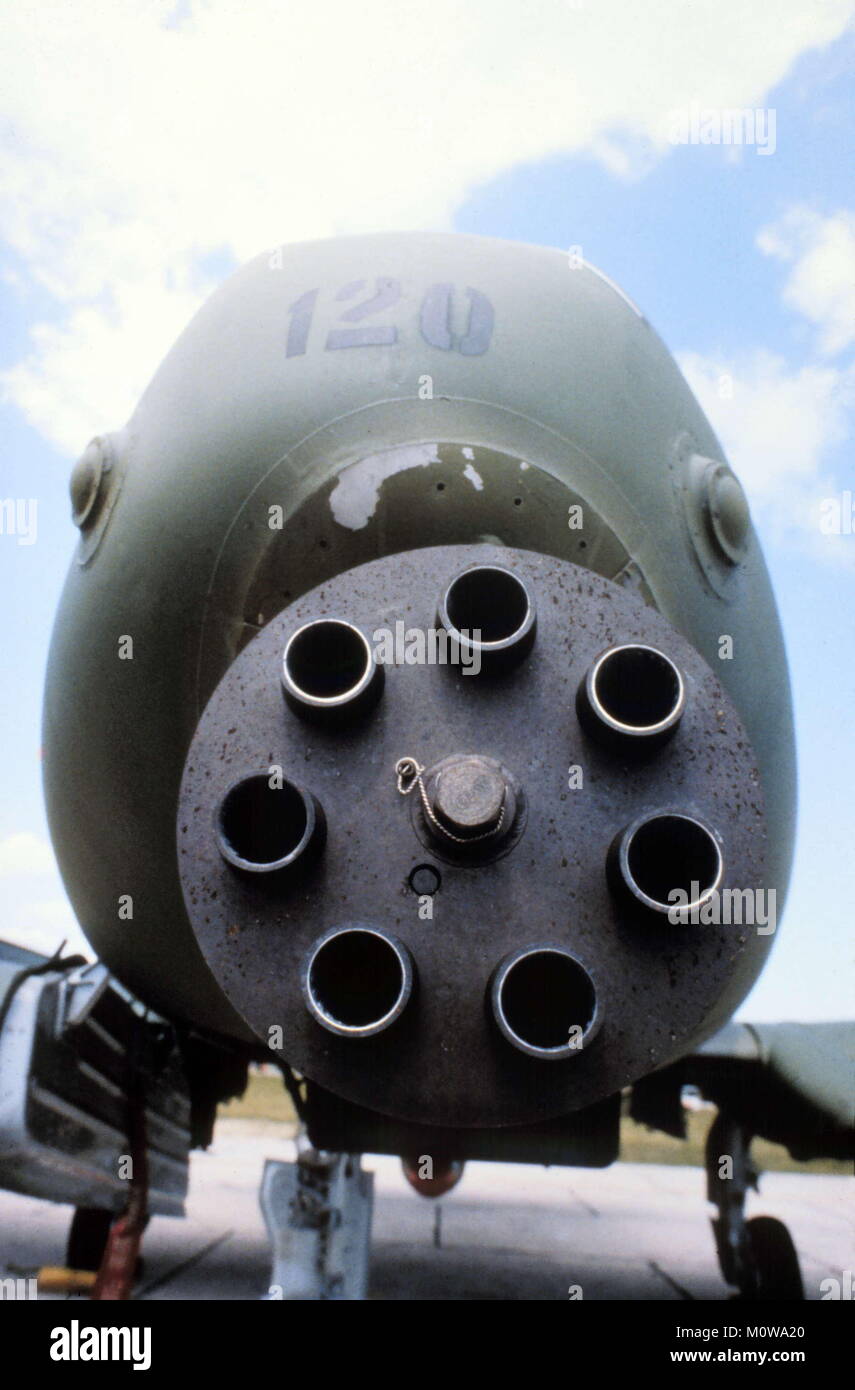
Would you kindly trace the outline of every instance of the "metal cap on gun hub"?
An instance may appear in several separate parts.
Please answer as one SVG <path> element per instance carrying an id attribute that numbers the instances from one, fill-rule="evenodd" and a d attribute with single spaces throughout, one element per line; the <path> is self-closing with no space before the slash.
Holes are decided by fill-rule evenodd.
<path id="1" fill-rule="evenodd" d="M 463 755 L 449 761 L 438 774 L 434 782 L 431 799 L 433 810 L 439 821 L 454 835 L 461 838 L 467 838 L 486 835 L 499 829 L 506 811 L 508 785 L 499 767 L 495 764 L 477 755 Z"/>
<path id="2" fill-rule="evenodd" d="M 400 758 L 395 766 L 399 790 L 404 796 L 418 790 L 413 822 L 417 835 L 432 852 L 451 862 L 486 863 L 511 849 L 522 835 L 526 819 L 525 791 L 507 767 L 493 758 L 476 754 L 455 754 L 425 769 L 413 755 Z"/>

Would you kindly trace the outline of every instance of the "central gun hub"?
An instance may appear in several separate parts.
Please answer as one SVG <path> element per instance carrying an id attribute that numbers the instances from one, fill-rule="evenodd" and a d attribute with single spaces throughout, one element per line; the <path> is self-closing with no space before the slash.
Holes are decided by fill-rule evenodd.
<path id="1" fill-rule="evenodd" d="M 765 827 L 759 776 L 747 736 L 733 705 L 699 653 L 636 595 L 567 561 L 495 545 L 427 548 L 372 561 L 329 580 L 288 606 L 248 643 L 221 681 L 201 719 L 187 757 L 179 803 L 178 850 L 184 899 L 199 945 L 221 988 L 261 1041 L 318 1086 L 355 1104 L 415 1123 L 464 1127 L 526 1125 L 591 1105 L 672 1059 L 713 1031 L 756 972 L 770 941 L 748 927 L 704 918 L 700 926 L 674 921 L 674 890 L 691 911 L 709 905 L 721 890 L 765 888 Z M 383 665 L 377 658 L 383 634 L 397 623 L 445 642 L 422 641 L 424 659 Z"/>
<path id="2" fill-rule="evenodd" d="M 453 836 L 458 843 L 482 839 L 500 832 L 506 817 L 509 784 L 499 765 L 484 757 L 463 755 L 450 758 L 443 767 L 436 770 L 433 777 L 432 796 L 428 793 L 435 818 L 440 822 L 440 832 Z"/>
<path id="3" fill-rule="evenodd" d="M 396 769 L 399 791 L 406 795 L 417 788 L 420 794 L 419 815 L 414 816 L 414 826 L 425 844 L 453 862 L 486 863 L 501 851 L 505 841 L 517 842 L 524 823 L 525 800 L 521 787 L 508 769 L 494 759 L 479 755 L 454 755 L 426 770 L 412 757 L 399 759 Z"/>

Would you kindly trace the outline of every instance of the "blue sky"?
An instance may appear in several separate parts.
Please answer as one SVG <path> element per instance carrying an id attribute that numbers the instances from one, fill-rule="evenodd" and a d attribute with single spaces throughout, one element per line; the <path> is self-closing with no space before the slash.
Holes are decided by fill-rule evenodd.
<path id="1" fill-rule="evenodd" d="M 544 0 L 528 5 L 443 2 L 432 9 L 373 0 L 356 15 L 328 0 L 306 13 L 266 3 L 139 6 L 119 0 L 79 7 L 48 4 L 2 16 L 6 49 L 17 53 L 1 130 L 0 279 L 0 497 L 38 501 L 36 542 L 0 533 L 4 671 L 0 692 L 4 796 L 0 805 L 0 933 L 44 948 L 75 931 L 48 844 L 41 797 L 39 753 L 41 691 L 52 618 L 75 541 L 66 497 L 69 468 L 93 433 L 121 426 L 161 357 L 207 292 L 244 258 L 285 240 L 375 229 L 437 227 L 581 250 L 636 301 L 678 358 L 748 491 L 778 597 L 793 677 L 800 774 L 799 837 L 791 894 L 770 964 L 740 1014 L 757 1019 L 851 1017 L 855 995 L 852 849 L 855 776 L 855 535 L 826 536 L 819 528 L 819 503 L 855 487 L 852 420 L 855 413 L 855 6 L 847 0 L 782 1 L 759 17 L 742 4 Z M 669 115 L 695 101 L 710 112 L 725 106 L 775 111 L 775 153 L 723 144 L 670 144 Z"/>

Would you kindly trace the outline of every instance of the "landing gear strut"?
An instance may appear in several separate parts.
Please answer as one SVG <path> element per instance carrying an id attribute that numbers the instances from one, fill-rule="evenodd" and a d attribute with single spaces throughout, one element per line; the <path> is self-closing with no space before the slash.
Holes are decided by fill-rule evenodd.
<path id="1" fill-rule="evenodd" d="M 765 1216 L 745 1220 L 745 1201 L 749 1187 L 758 1190 L 758 1174 L 749 1154 L 752 1136 L 749 1128 L 720 1111 L 709 1131 L 706 1148 L 707 1190 L 708 1200 L 716 1205 L 719 1215 L 711 1221 L 721 1271 L 726 1282 L 737 1287 L 741 1298 L 747 1301 L 803 1300 L 804 1292 L 797 1253 L 787 1227 L 777 1219 Z"/>
<path id="2" fill-rule="evenodd" d="M 373 1174 L 363 1172 L 359 1155 L 334 1154 L 308 1147 L 298 1154 L 296 1162 L 266 1161 L 259 1199 L 273 1248 L 272 1277 L 269 1300 L 363 1300 L 367 1292 L 373 1195 Z"/>

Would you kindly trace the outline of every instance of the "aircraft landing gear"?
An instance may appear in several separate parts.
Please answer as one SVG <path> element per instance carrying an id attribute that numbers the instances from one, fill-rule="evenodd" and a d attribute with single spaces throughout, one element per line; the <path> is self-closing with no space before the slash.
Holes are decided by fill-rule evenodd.
<path id="1" fill-rule="evenodd" d="M 362 1170 L 360 1155 L 337 1154 L 308 1148 L 299 1153 L 296 1162 L 266 1160 L 259 1199 L 274 1252 L 269 1300 L 363 1300 L 367 1292 L 373 1198 L 373 1175 Z"/>
<path id="2" fill-rule="evenodd" d="M 737 1287 L 741 1298 L 747 1301 L 803 1300 L 804 1292 L 797 1253 L 787 1227 L 775 1218 L 763 1216 L 745 1220 L 745 1201 L 749 1187 L 758 1189 L 758 1175 L 750 1156 L 752 1134 L 747 1127 L 720 1111 L 710 1129 L 706 1147 L 707 1199 L 716 1205 L 719 1215 L 711 1221 L 719 1262 L 725 1282 Z"/>
<path id="3" fill-rule="evenodd" d="M 102 1208 L 77 1207 L 71 1220 L 66 1249 L 66 1268 L 73 1270 L 97 1272 L 101 1266 L 114 1216 L 112 1211 Z"/>

